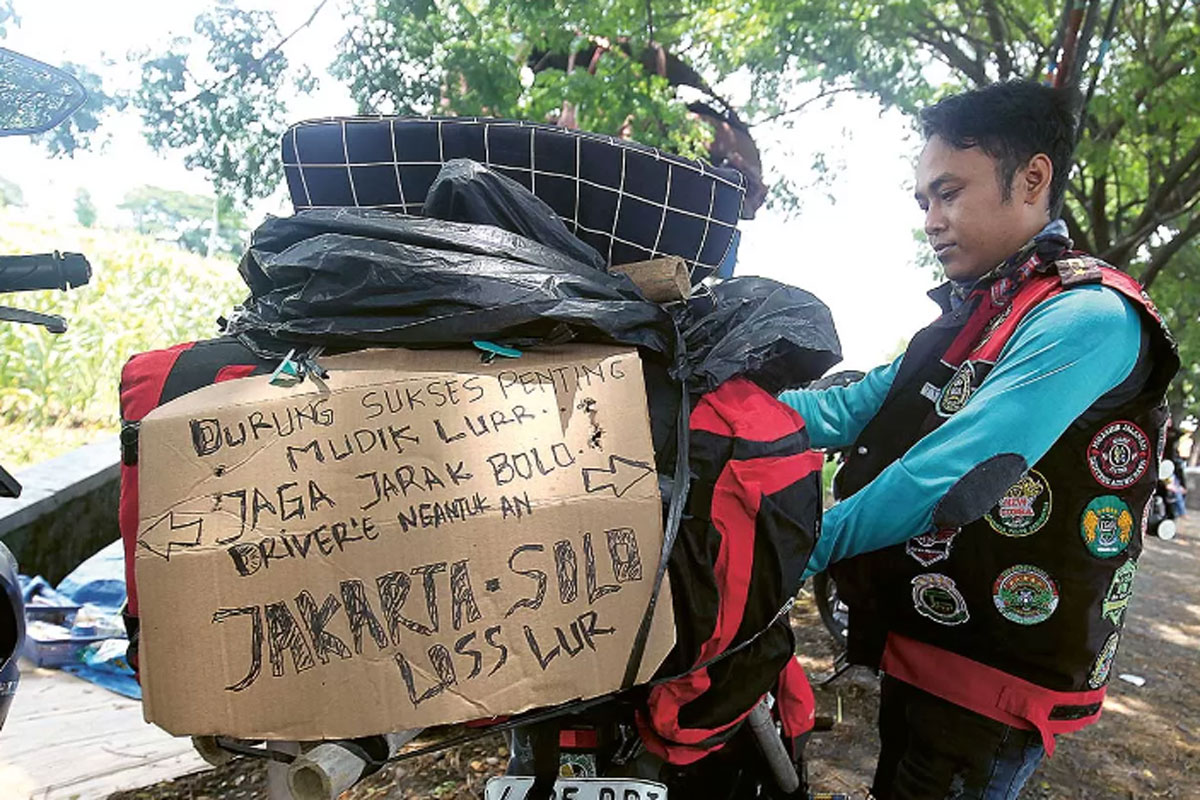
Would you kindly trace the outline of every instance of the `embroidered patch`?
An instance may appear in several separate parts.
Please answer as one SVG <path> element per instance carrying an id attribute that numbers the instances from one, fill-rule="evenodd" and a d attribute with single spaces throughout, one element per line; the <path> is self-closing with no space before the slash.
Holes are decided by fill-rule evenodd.
<path id="1" fill-rule="evenodd" d="M 1049 484 L 1043 475 L 1035 470 L 1030 470 L 1009 488 L 996 504 L 985 516 L 986 521 L 997 532 L 1010 537 L 1023 537 L 1035 533 L 1045 525 L 1050 515 L 1052 506 L 1052 494 Z"/>
<path id="2" fill-rule="evenodd" d="M 906 552 L 925 567 L 949 557 L 953 539 L 960 532 L 961 528 L 945 528 L 919 535 L 908 540 L 906 544 Z"/>
<path id="3" fill-rule="evenodd" d="M 944 575 L 932 573 L 915 576 L 912 580 L 912 596 L 915 609 L 921 615 L 935 622 L 945 625 L 959 625 L 969 620 L 969 614 L 965 601 L 952 579 Z"/>
<path id="4" fill-rule="evenodd" d="M 1133 559 L 1129 559 L 1115 571 L 1113 578 L 1102 603 L 1102 618 L 1108 620 L 1115 626 L 1120 627 L 1123 621 L 1125 611 L 1132 596 L 1134 579 L 1137 571 L 1137 562 Z"/>
<path id="5" fill-rule="evenodd" d="M 926 382 L 920 391 L 921 396 L 929 400 L 934 403 L 937 403 L 941 395 L 941 389 L 928 382 Z"/>
<path id="6" fill-rule="evenodd" d="M 1086 545 L 1091 553 L 1101 558 L 1109 558 L 1123 552 L 1131 540 L 1134 521 L 1133 516 L 1127 504 L 1118 497 L 1111 495 L 1104 495 L 1093 499 L 1085 508 L 1081 520 L 1081 534 Z"/>
<path id="7" fill-rule="evenodd" d="M 994 333 L 1004 322 L 1009 316 L 1012 309 L 1012 305 L 1008 305 L 997 315 L 987 322 L 982 331 L 981 337 L 975 347 L 976 350 L 982 348 L 990 339 Z"/>
<path id="8" fill-rule="evenodd" d="M 975 370 L 972 361 L 964 361 L 942 390 L 936 405 L 937 413 L 944 417 L 949 417 L 961 410 L 966 404 L 974 389 Z"/>
<path id="9" fill-rule="evenodd" d="M 1146 472 L 1151 461 L 1150 440 L 1141 428 L 1129 421 L 1118 421 L 1105 426 L 1092 439 L 1087 450 L 1087 459 L 1090 471 L 1095 480 L 1106 488 L 1117 490 L 1126 488 L 1137 482 Z"/>
<path id="10" fill-rule="evenodd" d="M 1000 574 L 993 585 L 993 600 L 998 611 L 1006 620 L 1023 625 L 1035 625 L 1048 619 L 1056 609 L 1059 601 L 1059 592 L 1056 584 L 1046 572 L 1034 566 L 1019 564 L 1011 567 Z"/>
<path id="11" fill-rule="evenodd" d="M 1086 283 L 1096 283 L 1102 280 L 1103 274 L 1097 263 L 1091 260 L 1074 257 L 1058 259 L 1055 263 L 1062 285 L 1068 287 Z"/>
<path id="12" fill-rule="evenodd" d="M 1120 636 L 1119 632 L 1113 632 L 1107 639 L 1096 657 L 1088 678 L 1088 686 L 1092 689 L 1098 689 L 1107 683 L 1111 670 L 1112 663 L 1117 650 Z"/>

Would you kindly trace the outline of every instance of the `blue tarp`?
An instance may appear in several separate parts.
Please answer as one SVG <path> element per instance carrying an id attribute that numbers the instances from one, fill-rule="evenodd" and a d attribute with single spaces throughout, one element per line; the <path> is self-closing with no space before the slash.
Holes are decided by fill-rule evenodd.
<path id="1" fill-rule="evenodd" d="M 81 564 L 53 588 L 40 576 L 29 578 L 21 576 L 23 595 L 28 605 L 36 595 L 43 603 L 58 606 L 80 606 L 81 610 L 75 626 L 86 624 L 101 630 L 124 630 L 120 613 L 126 599 L 123 544 L 119 540 L 104 548 Z M 141 690 L 125 657 L 127 642 L 124 638 L 111 638 L 86 647 L 81 654 L 81 662 L 63 667 L 65 671 L 115 692 L 136 699 L 141 699 Z"/>
<path id="2" fill-rule="evenodd" d="M 85 561 L 63 579 L 57 587 L 58 593 L 69 598 L 78 605 L 90 604 L 107 613 L 118 615 L 126 599 L 123 543 L 119 540 L 107 546 Z"/>

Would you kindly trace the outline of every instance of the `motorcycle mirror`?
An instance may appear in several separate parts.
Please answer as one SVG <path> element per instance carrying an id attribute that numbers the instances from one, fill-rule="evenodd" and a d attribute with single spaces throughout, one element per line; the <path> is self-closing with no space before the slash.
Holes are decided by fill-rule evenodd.
<path id="1" fill-rule="evenodd" d="M 1158 476 L 1160 481 L 1168 481 L 1175 474 L 1175 466 L 1173 462 L 1169 460 L 1163 460 L 1160 464 Z"/>
<path id="2" fill-rule="evenodd" d="M 27 135 L 42 133 L 55 127 L 71 116 L 87 99 L 87 92 L 77 79 L 65 71 L 7 49 L 0 47 L 0 136 Z"/>

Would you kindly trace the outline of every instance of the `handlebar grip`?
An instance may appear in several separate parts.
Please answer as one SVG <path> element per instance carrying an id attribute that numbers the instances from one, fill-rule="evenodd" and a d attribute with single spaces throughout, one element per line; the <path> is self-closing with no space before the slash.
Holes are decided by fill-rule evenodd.
<path id="1" fill-rule="evenodd" d="M 0 256 L 0 293 L 54 289 L 65 290 L 87 284 L 91 276 L 91 266 L 83 254 L 57 252 L 49 254 L 11 256 Z"/>

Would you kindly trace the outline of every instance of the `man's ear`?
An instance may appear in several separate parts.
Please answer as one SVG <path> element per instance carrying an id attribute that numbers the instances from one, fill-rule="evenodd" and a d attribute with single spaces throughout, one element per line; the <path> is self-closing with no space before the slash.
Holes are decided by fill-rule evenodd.
<path id="1" fill-rule="evenodd" d="M 1031 158 L 1024 169 L 1017 177 L 1017 191 L 1021 199 L 1027 204 L 1038 205 L 1049 202 L 1050 186 L 1053 175 L 1053 165 L 1051 160 L 1045 153 L 1038 153 Z"/>

